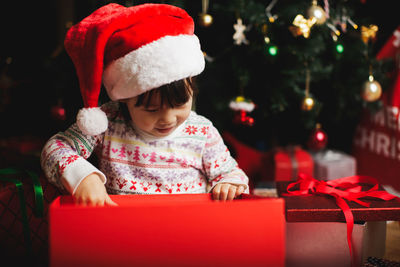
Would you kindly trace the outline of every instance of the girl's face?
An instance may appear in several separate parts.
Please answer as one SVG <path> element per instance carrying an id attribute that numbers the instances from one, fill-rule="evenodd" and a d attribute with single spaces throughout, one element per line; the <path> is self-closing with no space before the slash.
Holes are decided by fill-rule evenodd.
<path id="1" fill-rule="evenodd" d="M 154 93 L 151 98 L 148 106 L 144 105 L 136 106 L 135 105 L 139 97 L 135 97 L 125 100 L 131 118 L 136 127 L 147 133 L 156 137 L 164 137 L 169 135 L 187 119 L 190 114 L 193 100 L 191 96 L 187 102 L 182 105 L 175 107 L 171 107 L 166 103 L 161 104 L 160 93 Z"/>

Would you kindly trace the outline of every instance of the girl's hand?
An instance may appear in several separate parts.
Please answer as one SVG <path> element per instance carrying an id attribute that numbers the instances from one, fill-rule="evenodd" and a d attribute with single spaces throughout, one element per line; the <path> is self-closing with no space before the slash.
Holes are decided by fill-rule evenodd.
<path id="1" fill-rule="evenodd" d="M 223 200 L 221 201 L 232 200 L 239 196 L 243 193 L 245 189 L 243 185 L 237 185 L 226 183 L 220 183 L 215 186 L 212 191 L 212 195 L 214 200 Z"/>
<path id="2" fill-rule="evenodd" d="M 99 175 L 94 172 L 83 179 L 77 188 L 73 196 L 75 203 L 83 205 L 96 206 L 100 206 L 109 205 L 116 206 L 117 204 L 113 202 L 107 193 L 104 184 L 103 184 Z"/>

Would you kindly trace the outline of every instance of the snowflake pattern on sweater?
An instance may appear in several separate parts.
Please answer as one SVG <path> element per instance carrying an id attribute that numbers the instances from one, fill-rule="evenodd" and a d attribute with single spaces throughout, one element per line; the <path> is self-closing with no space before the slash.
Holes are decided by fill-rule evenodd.
<path id="1" fill-rule="evenodd" d="M 109 194 L 153 194 L 184 193 L 205 193 L 208 185 L 212 187 L 221 182 L 244 185 L 248 189 L 248 177 L 238 166 L 236 161 L 232 158 L 218 131 L 209 120 L 192 111 L 188 119 L 166 138 L 149 138 L 138 133 L 129 121 L 124 120 L 117 102 L 110 102 L 100 107 L 106 112 L 109 122 L 108 130 L 101 135 L 93 136 L 83 134 L 75 123 L 64 132 L 60 132 L 50 138 L 43 148 L 41 158 L 41 166 L 49 180 L 58 186 L 66 189 L 72 194 L 82 179 L 91 173 L 96 172 L 102 176 Z M 98 169 L 87 160 L 92 153 L 96 154 L 98 161 Z"/>

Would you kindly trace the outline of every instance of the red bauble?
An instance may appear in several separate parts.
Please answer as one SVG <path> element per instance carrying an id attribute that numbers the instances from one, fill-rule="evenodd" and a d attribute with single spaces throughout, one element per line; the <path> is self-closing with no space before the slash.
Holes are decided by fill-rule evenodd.
<path id="1" fill-rule="evenodd" d="M 248 116 L 247 112 L 243 110 L 240 110 L 236 112 L 233 120 L 234 123 L 243 125 L 248 126 L 253 126 L 254 124 L 254 118 Z"/>
<path id="2" fill-rule="evenodd" d="M 327 144 L 328 140 L 328 138 L 327 133 L 323 130 L 319 124 L 317 124 L 316 128 L 312 131 L 307 144 L 309 149 L 314 150 L 320 150 L 325 148 Z"/>
<path id="3" fill-rule="evenodd" d="M 52 107 L 51 108 L 51 116 L 55 119 L 60 121 L 64 121 L 66 118 L 66 113 L 65 109 L 62 104 L 63 103 L 58 103 L 58 104 Z"/>

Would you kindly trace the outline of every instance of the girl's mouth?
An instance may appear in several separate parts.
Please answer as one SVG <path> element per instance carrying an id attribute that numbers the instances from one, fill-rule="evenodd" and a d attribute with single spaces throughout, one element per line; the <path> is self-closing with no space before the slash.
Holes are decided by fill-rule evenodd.
<path id="1" fill-rule="evenodd" d="M 156 128 L 157 131 L 162 134 L 166 134 L 172 131 L 173 129 L 173 127 L 168 127 L 170 128 Z"/>

